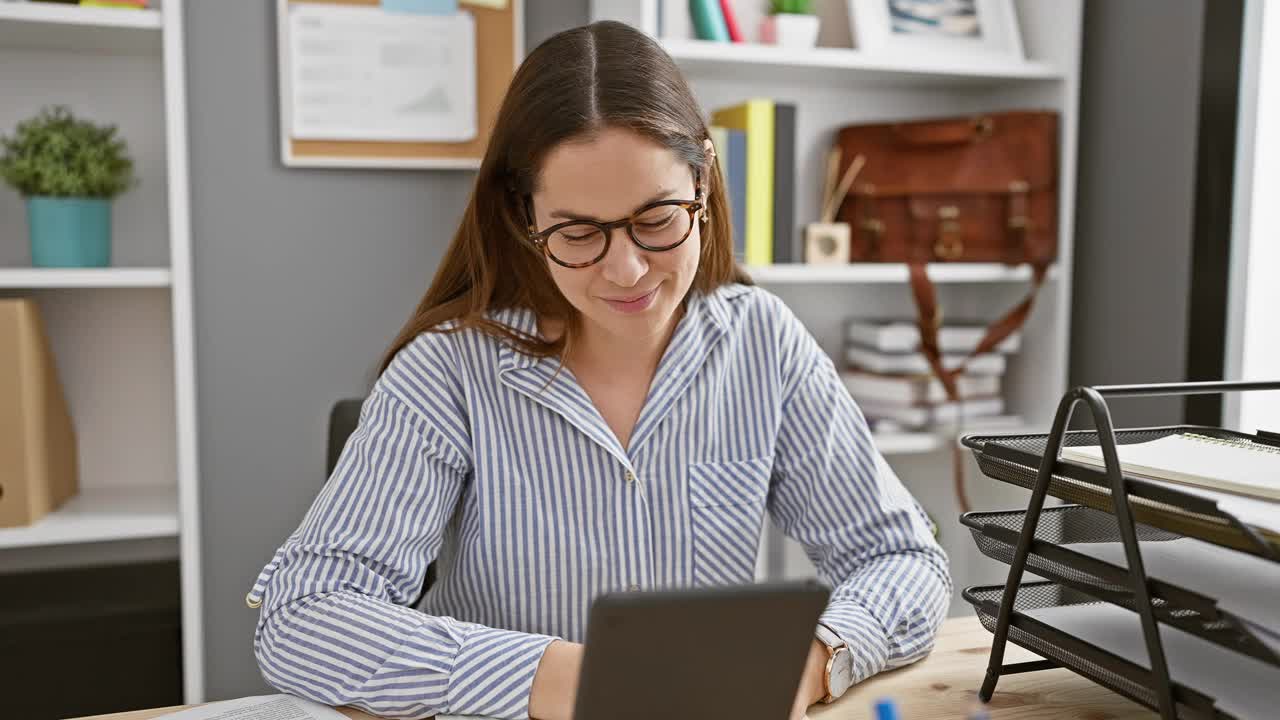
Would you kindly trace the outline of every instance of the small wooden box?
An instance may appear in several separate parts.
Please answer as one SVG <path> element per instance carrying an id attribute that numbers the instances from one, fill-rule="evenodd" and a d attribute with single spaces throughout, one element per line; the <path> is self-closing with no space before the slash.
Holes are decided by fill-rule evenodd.
<path id="1" fill-rule="evenodd" d="M 29 299 L 0 299 L 0 479 L 0 528 L 30 525 L 58 507 L 78 491 L 78 453 L 75 433 L 57 373 L 53 355 L 35 302 Z"/>
<path id="2" fill-rule="evenodd" d="M 851 234 L 849 225 L 843 222 L 829 223 L 814 222 L 805 226 L 804 259 L 806 264 L 824 265 L 833 264 L 845 264 L 849 263 Z"/>

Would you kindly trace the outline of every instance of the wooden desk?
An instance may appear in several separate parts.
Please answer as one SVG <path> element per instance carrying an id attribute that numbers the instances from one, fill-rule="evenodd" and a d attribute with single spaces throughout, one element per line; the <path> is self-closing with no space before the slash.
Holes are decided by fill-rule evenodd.
<path id="1" fill-rule="evenodd" d="M 870 708 L 878 698 L 889 696 L 898 702 L 904 720 L 962 720 L 984 677 L 992 637 L 973 617 L 954 618 L 945 623 L 932 654 L 923 661 L 878 676 L 855 687 L 836 703 L 811 709 L 811 720 L 863 720 L 870 717 Z M 1013 675 L 1001 678 L 989 709 L 992 720 L 1058 720 L 1064 718 L 1084 720 L 1151 720 L 1158 715 L 1069 671 L 1060 669 Z M 148 720 L 182 708 L 175 707 L 99 716 L 87 720 Z M 1005 663 L 1039 659 L 1035 655 L 1011 644 L 1006 652 Z M 365 713 L 343 707 L 341 711 L 353 720 L 378 720 Z"/>

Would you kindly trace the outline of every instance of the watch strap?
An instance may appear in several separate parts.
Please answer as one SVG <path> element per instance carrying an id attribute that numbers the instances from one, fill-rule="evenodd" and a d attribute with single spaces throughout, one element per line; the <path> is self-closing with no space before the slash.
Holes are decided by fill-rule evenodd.
<path id="1" fill-rule="evenodd" d="M 815 634 L 819 641 L 828 647 L 829 650 L 833 651 L 839 648 L 846 646 L 846 643 L 834 632 L 824 625 L 819 624 L 816 629 Z"/>

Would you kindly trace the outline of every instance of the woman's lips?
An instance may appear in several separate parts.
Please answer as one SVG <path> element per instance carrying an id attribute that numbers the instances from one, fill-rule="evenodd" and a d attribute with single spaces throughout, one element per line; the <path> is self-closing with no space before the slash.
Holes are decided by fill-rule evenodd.
<path id="1" fill-rule="evenodd" d="M 633 313 L 642 312 L 652 305 L 653 301 L 660 286 L 659 286 L 645 294 L 628 298 L 603 298 L 612 308 L 624 313 Z"/>

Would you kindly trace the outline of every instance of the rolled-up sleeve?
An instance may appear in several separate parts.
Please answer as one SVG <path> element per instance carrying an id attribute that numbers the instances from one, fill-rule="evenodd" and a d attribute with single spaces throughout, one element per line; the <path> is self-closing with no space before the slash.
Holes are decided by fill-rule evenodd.
<path id="1" fill-rule="evenodd" d="M 769 505 L 772 518 L 785 533 L 802 544 L 824 582 L 833 588 L 830 602 L 820 621 L 847 642 L 854 659 L 854 679 L 859 682 L 879 672 L 918 660 L 929 652 L 946 613 L 952 589 L 946 555 L 933 537 L 928 517 L 875 448 L 867 423 L 841 382 L 833 363 L 793 317 L 785 337 L 784 395 Z"/>
<path id="2" fill-rule="evenodd" d="M 301 523 L 259 575 L 247 600 L 262 607 L 254 638 L 255 654 L 264 678 L 277 689 L 331 705 L 351 705 L 385 717 L 419 718 L 442 714 L 482 715 L 500 718 L 527 718 L 530 687 L 543 652 L 554 637 L 499 629 L 422 613 L 406 606 L 416 598 L 428 566 L 439 551 L 445 527 L 465 489 L 471 470 L 469 444 L 457 386 L 444 366 L 431 378 L 392 365 L 365 402 L 359 423 L 330 478 Z M 417 367 L 432 367 L 433 358 L 418 358 Z"/>

